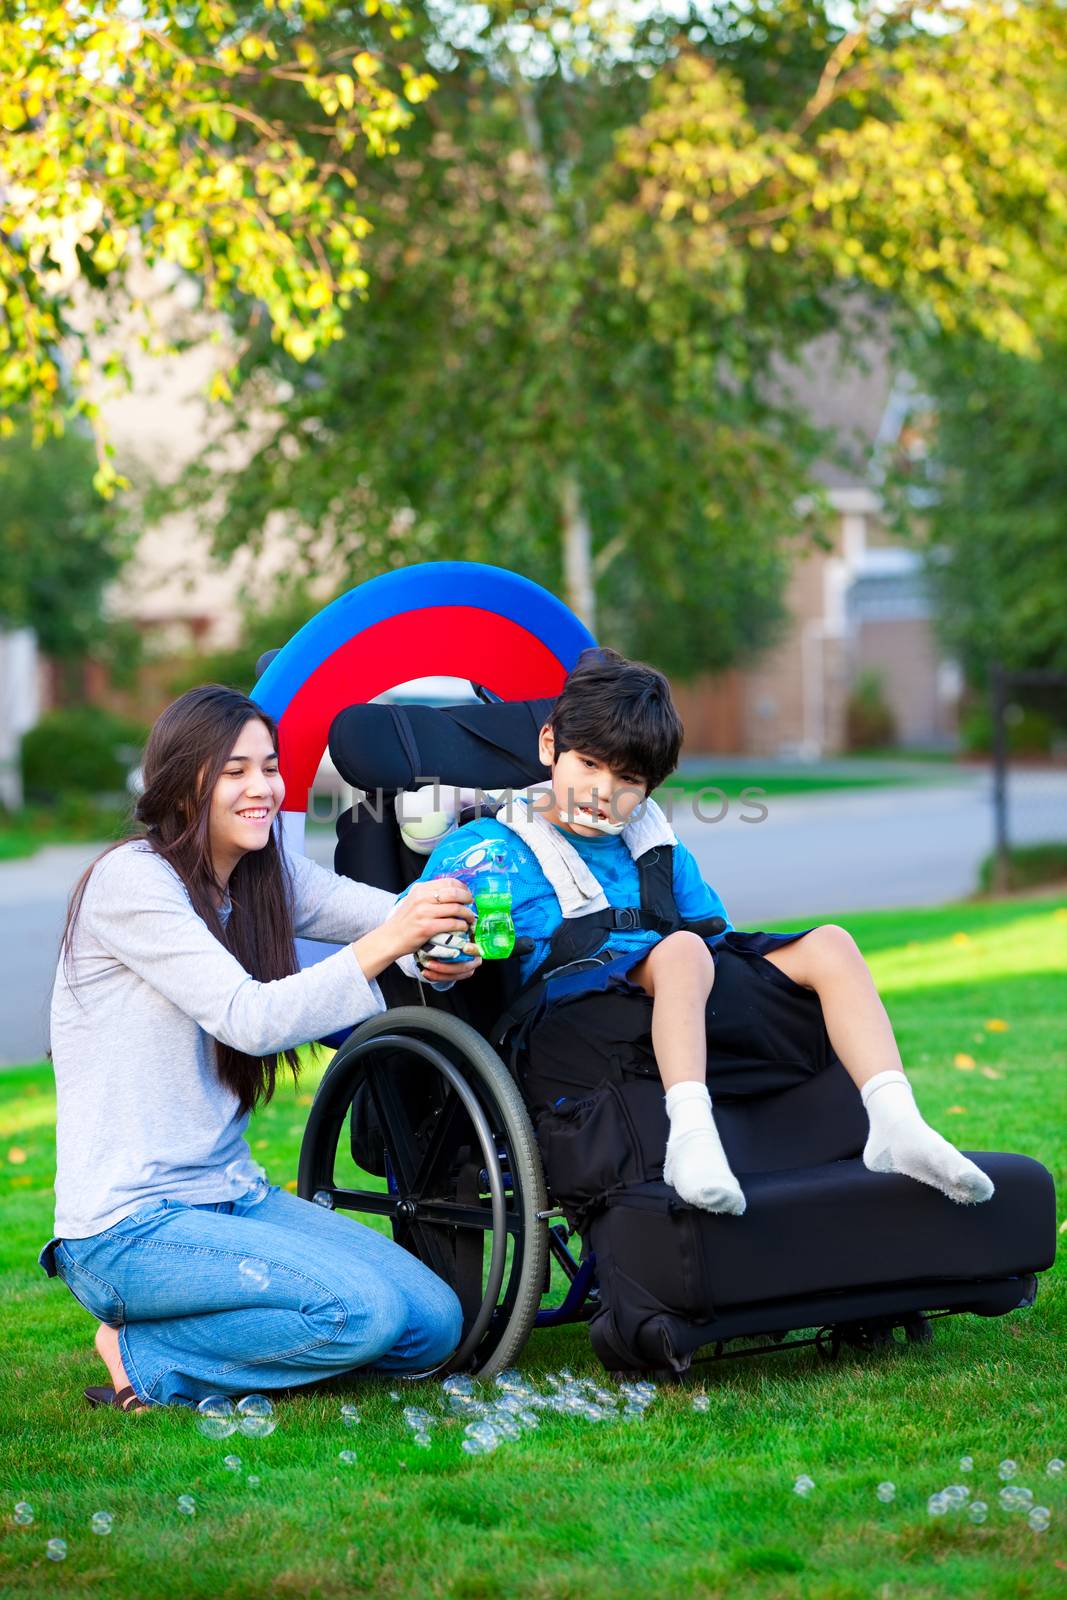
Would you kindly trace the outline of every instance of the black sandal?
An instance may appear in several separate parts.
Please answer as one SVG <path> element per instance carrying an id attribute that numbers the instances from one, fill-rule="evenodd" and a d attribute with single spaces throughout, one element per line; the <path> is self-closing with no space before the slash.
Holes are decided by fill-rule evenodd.
<path id="1" fill-rule="evenodd" d="M 126 1412 L 143 1407 L 148 1409 L 136 1394 L 132 1386 L 127 1386 L 117 1393 L 111 1386 L 85 1388 L 84 1395 L 92 1407 L 116 1407 Z"/>

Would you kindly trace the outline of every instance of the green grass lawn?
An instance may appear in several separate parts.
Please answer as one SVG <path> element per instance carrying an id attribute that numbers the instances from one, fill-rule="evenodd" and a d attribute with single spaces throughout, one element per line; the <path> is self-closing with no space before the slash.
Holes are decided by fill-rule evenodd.
<path id="1" fill-rule="evenodd" d="M 607 1426 L 543 1413 L 541 1429 L 473 1460 L 458 1450 L 459 1423 L 437 1427 L 431 1450 L 413 1449 L 387 1383 L 357 1378 L 277 1403 L 278 1429 L 267 1439 L 204 1440 L 186 1410 L 131 1416 L 88 1411 L 80 1390 L 105 1378 L 90 1348 L 94 1324 L 58 1280 L 47 1281 L 34 1262 L 51 1229 L 54 1108 L 50 1068 L 40 1064 L 0 1074 L 0 1278 L 5 1377 L 0 1414 L 0 1597 L 52 1594 L 118 1597 L 415 1596 L 613 1600 L 620 1596 L 922 1600 L 1060 1596 L 1067 1592 L 1067 1478 L 1046 1479 L 1046 1460 L 1067 1455 L 1064 1355 L 1067 1304 L 1061 1268 L 1043 1275 L 1035 1307 L 1000 1318 L 956 1317 L 935 1322 L 935 1343 L 822 1362 L 811 1349 L 701 1367 L 686 1385 L 661 1391 L 641 1424 Z M 1023 1151 L 1048 1165 L 1063 1193 L 1067 1160 L 1067 897 L 840 917 L 862 943 L 891 1013 L 920 1106 L 930 1121 L 965 1150 Z M 274 1182 L 292 1181 L 315 1069 L 256 1118 L 250 1139 Z M 567 1364 L 577 1376 L 599 1374 L 582 1327 L 534 1334 L 521 1365 L 535 1381 Z M 1041 1535 L 997 1507 L 997 1462 L 1009 1455 L 1053 1520 Z M 991 1505 L 986 1524 L 926 1515 L 927 1494 L 961 1478 L 962 1453 L 973 1455 L 972 1491 Z M 364 1420 L 352 1433 L 340 1427 L 339 1404 L 356 1397 Z M 95 1538 L 88 1525 L 97 1508 L 114 1512 L 114 1532 Z M 31 1528 L 12 1525 L 11 1508 L 24 1497 L 37 1514 Z M 45 1541 L 64 1537 L 70 1552 L 61 1566 L 45 1560 Z M 896 1501 L 880 1505 L 873 1490 L 885 1478 L 897 1484 Z M 198 1513 L 190 1520 L 175 1509 L 178 1494 L 194 1494 Z M 808 1500 L 790 1492 L 800 1472 L 816 1480 Z M 439 1410 L 436 1387 L 404 1396 Z M 707 1389 L 709 1412 L 691 1411 L 694 1389 Z M 231 1449 L 244 1459 L 237 1476 L 222 1466 Z M 340 1448 L 359 1452 L 355 1466 L 339 1464 Z"/>

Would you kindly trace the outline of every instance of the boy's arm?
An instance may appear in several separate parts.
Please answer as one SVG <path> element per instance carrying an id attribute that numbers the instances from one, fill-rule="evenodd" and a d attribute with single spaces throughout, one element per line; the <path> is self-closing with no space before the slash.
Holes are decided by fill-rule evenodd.
<path id="1" fill-rule="evenodd" d="M 694 857 L 685 845 L 680 842 L 674 846 L 674 867 L 673 884 L 676 903 L 680 916 L 686 921 L 696 921 L 716 916 L 722 917 L 726 924 L 725 931 L 732 931 L 733 927 L 721 898 L 704 880 Z M 707 941 L 712 947 L 721 934 Z"/>

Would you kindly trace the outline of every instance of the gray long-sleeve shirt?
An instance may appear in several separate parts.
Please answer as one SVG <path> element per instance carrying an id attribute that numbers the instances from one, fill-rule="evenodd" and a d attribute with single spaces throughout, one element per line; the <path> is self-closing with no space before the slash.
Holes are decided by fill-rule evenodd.
<path id="1" fill-rule="evenodd" d="M 51 1043 L 57 1090 L 57 1158 L 55 1238 L 81 1238 L 96 1234 L 158 1197 L 201 1203 L 230 1199 L 250 1186 L 256 1170 L 244 1134 L 248 1119 L 216 1073 L 215 1039 L 253 1055 L 274 1053 L 348 1027 L 386 1008 L 378 984 L 366 979 L 350 946 L 294 975 L 266 983 L 255 980 L 199 917 L 177 872 L 144 841 L 129 841 L 96 864 L 87 885 L 71 951 L 75 989 L 70 990 L 60 957 L 51 1004 Z M 394 907 L 393 895 L 329 872 L 304 856 L 291 856 L 295 935 L 327 941 L 353 941 L 382 923 Z M 228 919 L 228 898 L 219 915 Z"/>

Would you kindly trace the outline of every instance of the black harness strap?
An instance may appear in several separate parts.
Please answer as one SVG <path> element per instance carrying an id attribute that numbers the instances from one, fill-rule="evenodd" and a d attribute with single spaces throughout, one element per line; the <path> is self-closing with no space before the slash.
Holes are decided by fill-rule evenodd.
<path id="1" fill-rule="evenodd" d="M 611 933 L 647 930 L 664 937 L 683 928 L 707 939 L 725 931 L 726 923 L 720 916 L 684 923 L 678 912 L 673 889 L 673 846 L 655 846 L 636 859 L 642 904 L 638 907 L 610 908 L 563 920 L 551 937 L 547 958 L 525 984 L 489 1033 L 491 1042 L 499 1048 L 509 1042 L 509 1062 L 513 1069 L 526 1035 L 545 1003 L 547 982 L 554 976 L 580 963 L 603 964 L 617 954 L 610 946 Z M 606 949 L 601 949 L 606 934 L 609 942 Z"/>

